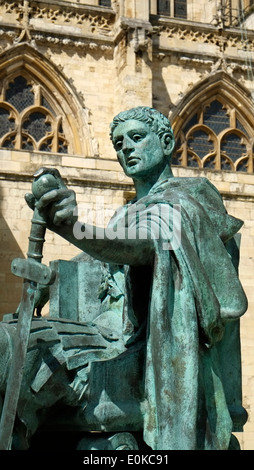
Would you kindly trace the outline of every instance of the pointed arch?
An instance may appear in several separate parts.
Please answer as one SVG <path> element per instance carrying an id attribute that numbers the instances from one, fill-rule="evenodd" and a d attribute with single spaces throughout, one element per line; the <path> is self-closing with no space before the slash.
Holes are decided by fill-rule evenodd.
<path id="1" fill-rule="evenodd" d="M 189 93 L 187 93 L 172 113 L 170 117 L 176 138 L 176 151 L 172 164 L 184 166 L 195 166 L 201 168 L 207 167 L 218 170 L 243 171 L 254 173 L 253 149 L 254 107 L 250 92 L 225 72 L 220 71 L 213 74 L 204 80 L 196 84 Z"/>
<path id="2" fill-rule="evenodd" d="M 64 153 L 74 154 L 86 156 L 93 156 L 93 149 L 87 117 L 88 113 L 76 91 L 61 71 L 48 59 L 28 44 L 24 43 L 17 45 L 0 55 L 0 99 L 1 105 L 0 114 L 8 112 L 8 106 L 13 108 L 9 120 L 13 122 L 17 110 L 10 100 L 10 89 L 19 83 L 24 79 L 25 93 L 27 97 L 26 108 L 20 110 L 19 119 L 15 121 L 15 128 L 23 128 L 15 138 L 15 145 L 20 145 L 16 142 L 23 137 L 23 145 L 27 143 L 28 147 L 19 147 L 29 149 L 29 144 L 34 150 L 51 151 L 58 152 L 65 148 Z M 43 126 L 53 129 L 56 133 L 49 138 L 49 131 L 45 133 L 45 138 L 34 148 L 33 144 L 34 136 L 29 135 L 27 130 L 31 129 L 35 116 L 42 121 L 44 119 Z M 33 93 L 34 101 L 28 99 L 29 91 Z M 58 137 L 58 148 L 54 143 Z M 22 115 L 23 110 L 27 117 Z"/>

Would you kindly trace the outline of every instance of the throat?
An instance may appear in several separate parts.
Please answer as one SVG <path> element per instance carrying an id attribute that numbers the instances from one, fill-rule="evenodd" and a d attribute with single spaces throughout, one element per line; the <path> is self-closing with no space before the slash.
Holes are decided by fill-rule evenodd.
<path id="1" fill-rule="evenodd" d="M 136 194 L 137 200 L 138 200 L 146 196 L 149 192 L 153 186 L 153 184 L 148 183 L 150 182 L 135 181 L 134 179 L 135 190 L 136 188 Z"/>
<path id="2" fill-rule="evenodd" d="M 173 177 L 172 169 L 168 166 L 166 166 L 162 172 L 161 171 L 159 175 L 156 175 L 155 171 L 154 173 L 149 175 L 145 178 L 143 178 L 137 179 L 133 178 L 134 185 L 135 187 L 137 200 L 138 200 L 148 195 L 148 194 L 153 187 L 161 181 L 165 180 L 165 179 Z"/>

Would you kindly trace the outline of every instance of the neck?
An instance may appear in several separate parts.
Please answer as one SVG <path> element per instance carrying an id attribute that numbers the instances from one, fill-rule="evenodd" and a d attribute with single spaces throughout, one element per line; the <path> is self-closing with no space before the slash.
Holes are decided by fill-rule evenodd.
<path id="1" fill-rule="evenodd" d="M 173 177 L 173 174 L 171 169 L 169 165 L 167 165 L 158 175 L 155 171 L 145 178 L 143 180 L 142 178 L 138 179 L 133 179 L 136 191 L 136 195 L 137 199 L 138 200 L 147 195 L 153 187 L 156 184 L 165 179 Z"/>

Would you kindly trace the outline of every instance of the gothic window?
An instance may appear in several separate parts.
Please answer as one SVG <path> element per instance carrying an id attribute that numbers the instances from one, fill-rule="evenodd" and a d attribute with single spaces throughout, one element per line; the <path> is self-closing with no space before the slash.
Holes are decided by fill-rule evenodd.
<path id="1" fill-rule="evenodd" d="M 157 0 L 157 14 L 179 18 L 187 18 L 187 0 Z"/>
<path id="2" fill-rule="evenodd" d="M 187 1 L 185 0 L 175 0 L 174 3 L 174 17 L 179 18 L 187 18 Z"/>
<path id="3" fill-rule="evenodd" d="M 174 165 L 221 170 L 253 172 L 253 153 L 251 136 L 248 133 L 243 119 L 236 109 L 223 102 L 224 100 L 214 99 L 206 103 L 194 114 L 190 118 L 184 125 L 176 143 L 176 149 L 172 163 Z"/>
<path id="4" fill-rule="evenodd" d="M 99 6 L 110 7 L 111 7 L 111 0 L 99 0 Z"/>
<path id="5" fill-rule="evenodd" d="M 58 114 L 50 97 L 41 85 L 37 83 L 28 76 L 18 75 L 9 80 L 5 80 L 2 85 L 2 90 L 0 102 L 0 147 L 5 148 L 32 151 L 40 151 L 66 153 L 68 152 L 68 144 L 63 130 L 62 117 Z"/>
<path id="6" fill-rule="evenodd" d="M 170 0 L 158 0 L 157 3 L 157 13 L 160 15 L 169 15 L 170 9 Z"/>

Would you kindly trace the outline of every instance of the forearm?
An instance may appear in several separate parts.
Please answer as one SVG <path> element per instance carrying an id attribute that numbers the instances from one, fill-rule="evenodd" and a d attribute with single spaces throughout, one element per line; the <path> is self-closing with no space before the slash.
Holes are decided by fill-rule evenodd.
<path id="1" fill-rule="evenodd" d="M 78 213 L 75 193 L 59 183 L 59 188 L 48 190 L 48 180 L 49 176 L 43 173 L 43 178 L 47 180 L 39 194 L 35 193 L 38 200 L 35 201 L 35 206 L 46 223 L 48 228 L 61 236 L 87 254 L 95 258 L 108 263 L 135 265 L 147 265 L 153 262 L 154 245 L 152 239 L 147 236 L 146 229 L 141 233 L 142 229 L 136 227 L 135 220 L 132 228 L 119 224 L 115 233 L 113 228 L 102 228 L 93 226 L 79 222 L 77 214 Z"/>
<path id="2" fill-rule="evenodd" d="M 81 224 L 78 222 L 73 223 L 75 224 L 69 225 L 51 226 L 50 229 L 57 233 L 65 239 L 89 255 L 104 262 L 119 264 L 136 265 L 148 265 L 152 264 L 154 255 L 154 244 L 152 240 L 141 236 L 130 238 L 130 234 L 127 229 L 120 236 L 106 229 L 85 224 Z"/>

